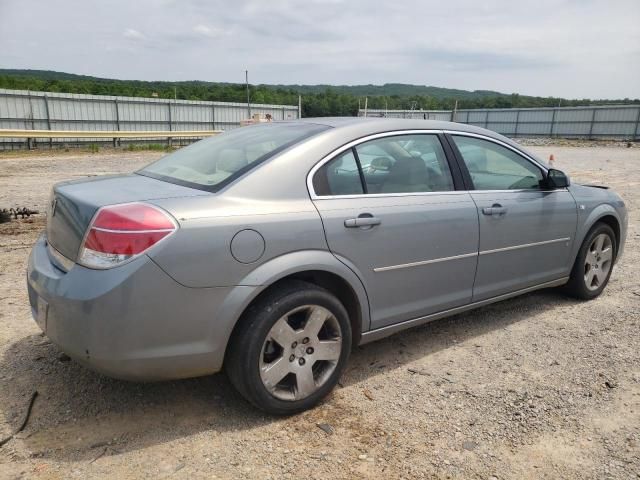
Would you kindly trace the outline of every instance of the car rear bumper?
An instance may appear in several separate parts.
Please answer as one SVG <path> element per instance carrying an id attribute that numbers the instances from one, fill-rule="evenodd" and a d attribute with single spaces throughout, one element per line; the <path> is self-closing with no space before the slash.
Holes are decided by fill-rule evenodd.
<path id="1" fill-rule="evenodd" d="M 221 368 L 227 341 L 237 316 L 222 313 L 225 301 L 233 290 L 252 287 L 187 288 L 177 283 L 145 255 L 125 265 L 107 270 L 92 270 L 76 264 L 66 272 L 54 265 L 47 249 L 46 239 L 42 236 L 38 239 L 30 255 L 27 274 L 29 297 L 34 319 L 49 338 L 71 357 L 90 368 L 112 377 L 133 380 L 157 380 L 183 378 L 204 375 L 216 372 Z"/>

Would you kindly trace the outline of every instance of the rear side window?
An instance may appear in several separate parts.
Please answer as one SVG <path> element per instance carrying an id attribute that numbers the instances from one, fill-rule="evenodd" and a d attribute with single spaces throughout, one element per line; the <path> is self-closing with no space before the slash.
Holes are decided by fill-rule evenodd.
<path id="1" fill-rule="evenodd" d="M 263 161 L 317 133 L 329 128 L 323 125 L 300 123 L 274 123 L 238 128 L 195 143 L 166 156 L 136 173 L 165 181 L 203 190 L 214 192 L 225 186 Z"/>
<path id="2" fill-rule="evenodd" d="M 437 135 L 428 134 L 390 136 L 364 142 L 345 152 L 321 167 L 313 178 L 313 184 L 316 195 L 323 196 L 332 195 L 415 193 L 449 191 L 454 190 L 454 184 L 445 153 Z"/>
<path id="3" fill-rule="evenodd" d="M 342 154 L 323 165 L 316 173 L 313 178 L 313 185 L 315 193 L 320 196 L 351 195 L 364 194 L 357 162 L 351 149 Z"/>
<path id="4" fill-rule="evenodd" d="M 369 141 L 356 146 L 355 148 L 363 170 L 367 193 L 414 193 L 447 191 L 454 190 L 454 184 L 445 153 L 437 136 L 432 134 L 419 134 L 417 135 L 402 135 L 385 137 Z"/>
<path id="5" fill-rule="evenodd" d="M 528 160 L 510 149 L 497 144 L 493 142 L 472 137 L 454 135 L 453 139 L 471 176 L 474 186 L 476 190 L 503 190 L 526 189 L 539 189 L 543 176 L 541 169 Z"/>

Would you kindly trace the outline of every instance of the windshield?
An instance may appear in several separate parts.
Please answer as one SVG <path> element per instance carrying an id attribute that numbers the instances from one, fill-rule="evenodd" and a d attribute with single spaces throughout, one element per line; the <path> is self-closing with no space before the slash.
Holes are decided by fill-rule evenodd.
<path id="1" fill-rule="evenodd" d="M 142 175 L 173 183 L 214 192 L 218 190 L 268 158 L 305 139 L 328 128 L 322 125 L 302 123 L 273 123 L 239 128 L 199 141 L 166 156 L 137 172 Z"/>

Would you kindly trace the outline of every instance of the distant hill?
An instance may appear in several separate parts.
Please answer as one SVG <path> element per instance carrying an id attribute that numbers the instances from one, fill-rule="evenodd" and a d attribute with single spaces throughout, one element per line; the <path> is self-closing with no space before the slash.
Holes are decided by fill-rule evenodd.
<path id="1" fill-rule="evenodd" d="M 328 88 L 338 93 L 346 93 L 357 96 L 430 96 L 436 98 L 480 98 L 500 96 L 508 96 L 508 94 L 494 91 L 482 90 L 471 91 L 438 87 L 395 83 L 390 83 L 382 85 L 331 85 L 325 84 L 309 85 L 287 84 L 259 85 L 276 90 L 290 90 L 302 94 L 311 94 L 324 93 Z M 6 76 L 38 79 L 44 81 L 89 81 L 99 83 L 119 82 L 140 84 L 157 85 L 171 84 L 176 86 L 185 85 L 215 86 L 240 85 L 244 88 L 244 84 L 236 84 L 225 82 L 211 82 L 194 80 L 190 81 L 179 81 L 173 82 L 108 79 L 97 77 L 45 70 L 0 69 L 0 76 Z"/>
<path id="2" fill-rule="evenodd" d="M 379 85 L 353 85 L 355 86 L 342 85 L 334 86 L 325 84 L 313 85 L 270 85 L 275 88 L 292 89 L 301 93 L 321 93 L 329 89 L 335 90 L 340 93 L 348 93 L 357 96 L 399 96 L 403 97 L 416 96 L 429 96 L 440 99 L 447 98 L 482 98 L 500 96 L 509 96 L 508 94 L 492 91 L 481 90 L 471 91 L 430 86 L 426 86 L 394 83 Z"/>
<path id="3" fill-rule="evenodd" d="M 303 96 L 303 115 L 311 116 L 355 115 L 364 96 L 368 97 L 368 108 L 409 109 L 451 109 L 457 100 L 459 108 L 501 108 L 555 106 L 559 104 L 566 106 L 631 103 L 640 103 L 640 99 L 596 100 L 571 100 L 549 97 L 537 97 L 483 90 L 470 91 L 429 86 L 391 83 L 382 85 L 250 85 L 250 95 L 252 103 L 297 105 L 299 94 Z M 72 93 L 144 97 L 174 98 L 175 94 L 179 99 L 240 102 L 246 101 L 246 92 L 244 84 L 200 81 L 150 81 L 109 79 L 61 72 L 42 70 L 0 69 L 0 88 Z"/>

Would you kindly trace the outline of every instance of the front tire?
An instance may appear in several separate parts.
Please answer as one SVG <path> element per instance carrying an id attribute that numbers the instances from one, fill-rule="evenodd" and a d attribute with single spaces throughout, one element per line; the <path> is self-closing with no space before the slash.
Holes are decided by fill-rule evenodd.
<path id="1" fill-rule="evenodd" d="M 572 270 L 569 282 L 565 286 L 566 293 L 579 299 L 590 300 L 600 295 L 608 283 L 613 267 L 617 253 L 617 248 L 614 231 L 608 224 L 598 223 L 590 230 L 581 247 Z"/>
<path id="2" fill-rule="evenodd" d="M 352 337 L 348 315 L 342 303 L 328 291 L 307 282 L 291 281 L 268 293 L 251 306 L 243 317 L 229 344 L 225 367 L 229 379 L 244 398 L 257 407 L 271 414 L 280 415 L 293 414 L 313 407 L 332 390 L 342 374 L 349 357 Z"/>

